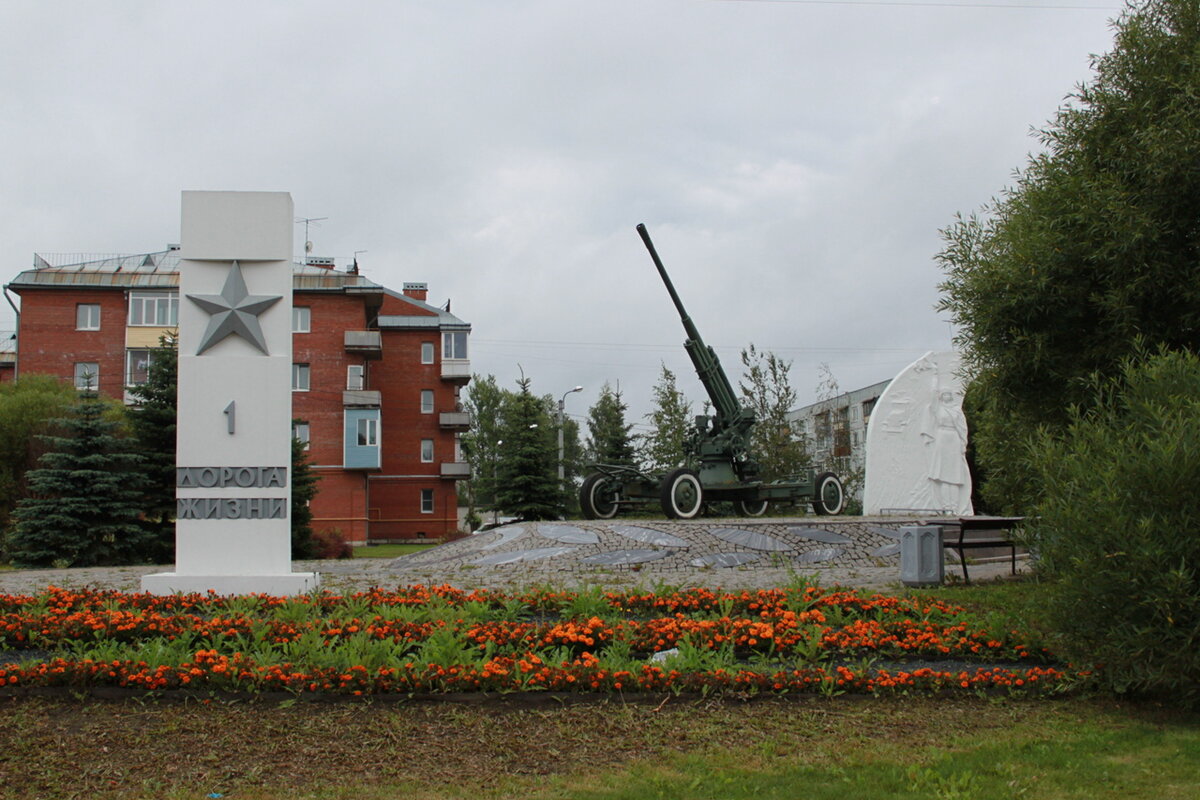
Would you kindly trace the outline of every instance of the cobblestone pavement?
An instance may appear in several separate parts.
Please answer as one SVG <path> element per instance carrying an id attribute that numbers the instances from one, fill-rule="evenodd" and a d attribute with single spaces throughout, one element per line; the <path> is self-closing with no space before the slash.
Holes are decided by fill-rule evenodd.
<path id="1" fill-rule="evenodd" d="M 545 585 L 568 589 L 597 585 L 620 590 L 647 590 L 662 587 L 706 587 L 738 590 L 772 588 L 806 580 L 817 584 L 878 589 L 900 588 L 898 528 L 907 522 L 893 520 L 805 518 L 794 520 L 717 520 L 691 523 L 663 522 L 528 523 L 499 529 L 391 561 L 371 558 L 295 562 L 294 572 L 320 572 L 322 588 L 336 593 L 419 584 L 448 584 L 461 588 L 520 589 Z M 96 587 L 138 592 L 142 575 L 171 570 L 170 566 L 0 571 L 0 594 L 33 594 L 49 586 L 68 588 Z M 973 582 L 1007 578 L 1011 572 L 1008 558 L 969 564 Z M 955 562 L 944 565 L 948 582 L 960 578 L 960 568 Z M 1026 570 L 1028 561 L 1018 560 L 1018 571 Z"/>
<path id="2" fill-rule="evenodd" d="M 773 567 L 740 567 L 719 569 L 683 568 L 661 571 L 650 576 L 629 570 L 619 572 L 601 568 L 588 571 L 555 571 L 530 565 L 519 567 L 421 569 L 400 574 L 389 568 L 387 559 L 360 558 L 337 561 L 306 561 L 294 563 L 295 572 L 314 571 L 321 573 L 322 588 L 336 593 L 353 592 L 375 587 L 392 588 L 414 584 L 448 584 L 461 588 L 518 589 L 548 584 L 565 589 L 599 585 L 619 590 L 652 589 L 662 586 L 743 589 L 776 588 L 803 578 L 827 587 L 833 585 L 886 590 L 900 588 L 899 567 L 817 568 L 802 571 Z M 63 588 L 100 588 L 139 592 L 141 575 L 170 570 L 169 566 L 128 567 L 0 571 L 0 594 L 27 594 L 40 592 L 50 585 Z M 1007 560 L 969 566 L 973 583 L 1008 578 L 1010 565 Z M 947 582 L 961 578 L 957 565 L 946 564 Z M 1018 560 L 1018 572 L 1027 570 L 1027 562 Z"/>

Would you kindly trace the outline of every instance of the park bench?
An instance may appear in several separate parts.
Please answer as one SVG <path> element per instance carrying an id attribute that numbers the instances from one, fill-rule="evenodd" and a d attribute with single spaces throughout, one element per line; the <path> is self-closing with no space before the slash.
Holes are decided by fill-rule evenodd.
<path id="1" fill-rule="evenodd" d="M 1012 574 L 1016 574 L 1016 544 L 1011 535 L 1012 529 L 1019 528 L 1025 517 L 981 516 L 966 516 L 950 519 L 936 519 L 923 521 L 922 524 L 939 526 L 942 530 L 943 548 L 955 551 L 960 559 L 965 583 L 970 583 L 967 562 L 964 551 L 970 549 L 1008 549 L 1010 553 Z"/>

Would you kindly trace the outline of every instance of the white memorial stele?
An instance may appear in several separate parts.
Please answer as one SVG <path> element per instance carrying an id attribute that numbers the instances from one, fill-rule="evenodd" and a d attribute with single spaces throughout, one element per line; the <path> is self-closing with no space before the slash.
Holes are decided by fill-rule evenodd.
<path id="1" fill-rule="evenodd" d="M 867 431 L 864 494 L 864 515 L 972 515 L 971 479 L 966 460 L 967 428 L 961 405 L 962 401 L 961 356 L 955 352 L 929 352 L 900 372 L 884 391 L 872 411 Z"/>
<path id="2" fill-rule="evenodd" d="M 174 572 L 146 575 L 141 589 L 157 594 L 215 591 L 220 594 L 296 595 L 318 588 L 318 574 L 292 572 L 290 517 L 293 203 L 289 193 L 184 191 L 182 197 L 178 376 L 176 562 Z"/>

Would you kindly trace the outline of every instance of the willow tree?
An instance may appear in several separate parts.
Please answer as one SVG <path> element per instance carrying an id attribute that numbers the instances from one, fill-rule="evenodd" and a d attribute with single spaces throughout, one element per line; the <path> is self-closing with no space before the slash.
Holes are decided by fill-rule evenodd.
<path id="1" fill-rule="evenodd" d="M 1036 428 L 1065 429 L 1071 406 L 1092 403 L 1087 376 L 1115 374 L 1123 361 L 1142 347 L 1194 351 L 1200 347 L 1200 101 L 1200 5 L 1193 0 L 1149 0 L 1131 3 L 1117 23 L 1114 50 L 1093 60 L 1094 77 L 1080 86 L 1039 137 L 1044 148 L 1017 175 L 1015 183 L 979 213 L 959 218 L 943 232 L 945 247 L 938 257 L 946 273 L 940 308 L 949 311 L 960 332 L 957 339 L 973 379 L 968 396 L 977 457 L 985 478 L 984 494 L 995 510 L 1026 510 L 1038 494 L 1027 457 L 1029 439 Z"/>

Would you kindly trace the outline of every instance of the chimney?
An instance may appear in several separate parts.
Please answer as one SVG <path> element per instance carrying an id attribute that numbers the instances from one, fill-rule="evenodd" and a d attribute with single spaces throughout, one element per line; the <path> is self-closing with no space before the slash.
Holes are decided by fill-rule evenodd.
<path id="1" fill-rule="evenodd" d="M 427 296 L 427 283 L 421 282 L 405 282 L 403 285 L 403 294 L 408 297 L 425 303 Z"/>

